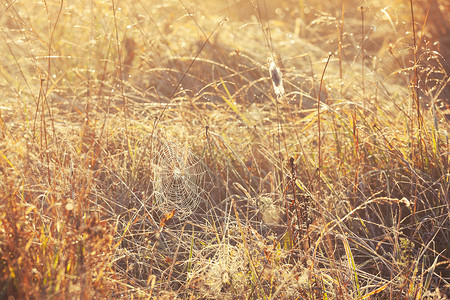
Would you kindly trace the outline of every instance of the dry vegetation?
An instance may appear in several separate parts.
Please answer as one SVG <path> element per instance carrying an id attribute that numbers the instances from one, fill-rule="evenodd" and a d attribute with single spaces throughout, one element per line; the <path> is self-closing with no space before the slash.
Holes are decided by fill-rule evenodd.
<path id="1" fill-rule="evenodd" d="M 336 299 L 447 299 L 450 292 L 449 147 L 449 107 L 450 4 L 447 0 L 413 1 L 413 11 L 409 1 L 265 1 L 261 0 L 221 1 L 94 1 L 5 1 L 0 8 L 0 298 L 123 298 Z M 278 81 L 275 64 L 281 71 L 285 94 L 277 95 L 271 80 Z"/>

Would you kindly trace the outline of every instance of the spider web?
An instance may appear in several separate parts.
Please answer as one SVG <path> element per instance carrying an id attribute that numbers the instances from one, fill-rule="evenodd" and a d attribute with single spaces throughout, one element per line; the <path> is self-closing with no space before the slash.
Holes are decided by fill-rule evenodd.
<path id="1" fill-rule="evenodd" d="M 205 170 L 200 159 L 195 156 L 187 147 L 181 147 L 175 143 L 167 142 L 162 144 L 156 156 L 154 174 L 154 189 L 156 201 L 158 206 L 162 211 L 167 213 L 174 209 L 176 210 L 176 214 L 182 218 L 186 217 L 191 214 L 198 208 L 199 204 L 202 199 Z"/>

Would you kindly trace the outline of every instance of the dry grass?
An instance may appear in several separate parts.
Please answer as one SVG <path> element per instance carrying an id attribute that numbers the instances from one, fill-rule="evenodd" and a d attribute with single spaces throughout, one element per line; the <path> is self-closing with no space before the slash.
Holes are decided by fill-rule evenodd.
<path id="1" fill-rule="evenodd" d="M 0 8 L 0 169 L 0 298 L 99 298 L 376 299 L 447 299 L 450 292 L 450 241 L 449 104 L 449 25 L 447 0 L 423 1 L 414 1 L 413 11 L 406 1 L 364 1 L 342 1 L 317 4 L 313 1 L 197 1 L 38 1 L 31 3 L 7 0 Z"/>

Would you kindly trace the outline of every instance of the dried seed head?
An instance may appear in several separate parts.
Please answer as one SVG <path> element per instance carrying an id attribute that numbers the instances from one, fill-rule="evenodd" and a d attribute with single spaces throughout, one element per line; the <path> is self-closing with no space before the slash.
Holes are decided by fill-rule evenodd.
<path id="1" fill-rule="evenodd" d="M 222 275 L 222 284 L 230 284 L 230 277 L 227 271 L 224 271 Z"/>
<path id="2" fill-rule="evenodd" d="M 270 72 L 272 81 L 274 85 L 275 86 L 277 87 L 281 85 L 282 81 L 281 73 L 279 69 L 272 60 L 270 67 Z"/>
<path id="3" fill-rule="evenodd" d="M 409 200 L 405 197 L 404 197 L 398 201 L 399 204 L 406 207 L 410 207 L 411 204 Z"/>
<path id="4" fill-rule="evenodd" d="M 282 74 L 280 70 L 276 64 L 275 65 L 275 61 L 273 57 L 269 57 L 269 70 L 271 78 L 275 93 L 276 94 L 278 98 L 283 96 L 285 92 L 284 91 L 283 83 L 282 78 Z"/>

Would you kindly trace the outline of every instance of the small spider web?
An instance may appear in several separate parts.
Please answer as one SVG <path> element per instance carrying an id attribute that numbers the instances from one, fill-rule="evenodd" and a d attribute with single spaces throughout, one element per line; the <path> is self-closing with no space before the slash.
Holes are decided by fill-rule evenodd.
<path id="1" fill-rule="evenodd" d="M 203 198 L 203 186 L 205 170 L 200 159 L 195 156 L 187 147 L 181 147 L 175 143 L 167 142 L 162 144 L 155 158 L 154 179 L 154 190 L 156 202 L 160 210 L 166 213 L 174 209 L 180 218 L 184 218 L 195 212 Z"/>

